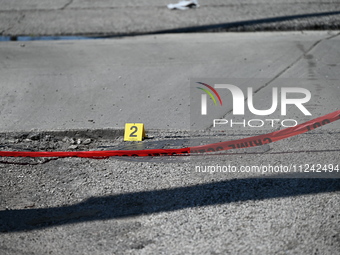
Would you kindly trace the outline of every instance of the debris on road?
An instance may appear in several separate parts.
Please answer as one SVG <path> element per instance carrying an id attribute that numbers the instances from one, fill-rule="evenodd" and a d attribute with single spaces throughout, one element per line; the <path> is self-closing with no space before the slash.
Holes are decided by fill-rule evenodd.
<path id="1" fill-rule="evenodd" d="M 184 0 L 182 1 L 181 1 L 176 4 L 169 4 L 166 6 L 170 9 L 173 9 L 186 10 L 190 8 L 198 8 L 199 6 L 198 1 L 196 0 Z"/>

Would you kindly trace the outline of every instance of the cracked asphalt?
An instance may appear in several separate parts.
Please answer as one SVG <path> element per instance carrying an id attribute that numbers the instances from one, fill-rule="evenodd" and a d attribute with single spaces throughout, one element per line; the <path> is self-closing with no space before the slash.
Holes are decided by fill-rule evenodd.
<path id="1" fill-rule="evenodd" d="M 49 160 L 45 159 L 1 159 L 1 205 L 0 212 L 1 250 L 2 254 L 44 254 L 48 253 L 85 254 L 152 254 L 156 253 L 175 254 L 245 254 L 300 253 L 335 254 L 339 252 L 339 173 L 331 178 L 318 178 L 312 175 L 293 176 L 289 174 L 272 174 L 266 178 L 260 173 L 207 173 L 194 171 L 196 165 L 228 164 L 234 166 L 264 164 L 278 165 L 291 163 L 328 164 L 338 164 L 339 146 L 338 142 L 333 142 L 331 151 L 322 141 L 339 140 L 339 132 L 312 132 L 311 133 L 270 146 L 270 150 L 240 153 L 236 151 L 217 156 L 195 157 L 171 157 L 90 159 L 69 158 Z"/>

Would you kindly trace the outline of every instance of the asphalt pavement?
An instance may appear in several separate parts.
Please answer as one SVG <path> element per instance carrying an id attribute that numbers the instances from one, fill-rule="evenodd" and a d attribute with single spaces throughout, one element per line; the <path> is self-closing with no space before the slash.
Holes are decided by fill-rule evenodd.
<path id="1" fill-rule="evenodd" d="M 339 29 L 340 15 L 340 5 L 338 0 L 334 1 L 318 0 L 320 1 L 296 0 L 282 1 L 276 0 L 247 0 L 243 1 L 221 0 L 199 1 L 200 8 L 182 11 L 178 10 L 169 10 L 166 5 L 178 1 L 164 0 L 129 0 L 125 1 L 111 0 L 92 1 L 76 0 L 40 1 L 36 0 L 26 1 L 22 0 L 12 1 L 0 0 L 0 35 L 7 36 L 61 36 L 65 35 L 110 36 L 186 31 L 201 32 L 208 30 L 215 31 L 251 31 L 334 30 Z"/>
<path id="2" fill-rule="evenodd" d="M 299 124 L 338 110 L 340 93 L 339 76 L 340 48 L 338 2 L 282 1 L 220 1 L 200 2 L 200 8 L 174 12 L 165 8 L 168 1 L 61 1 L 0 1 L 0 33 L 14 40 L 37 36 L 108 36 L 113 38 L 75 40 L 1 41 L 0 46 L 0 74 L 1 78 L 0 105 L 0 134 L 1 150 L 28 151 L 66 151 L 163 148 L 182 147 L 201 139 L 235 140 L 275 131 L 285 127 L 236 128 L 214 133 L 214 137 L 207 136 L 211 122 L 197 120 L 191 106 L 200 99 L 190 89 L 200 81 L 217 80 L 238 85 L 244 90 L 249 86 L 255 91 L 253 98 L 256 109 L 269 109 L 273 88 L 298 87 L 310 91 L 311 99 L 303 105 L 311 112 L 311 116 L 304 115 L 298 107 L 289 107 L 287 116 L 282 116 L 281 103 L 270 117 L 295 119 Z M 65 158 L 0 158 L 0 254 L 340 254 L 340 184 L 339 180 L 340 122 L 335 121 L 310 132 L 258 147 L 227 151 L 218 155 L 201 155 L 162 157 L 113 157 L 105 159 Z M 148 139 L 141 142 L 123 142 L 124 125 L 129 122 L 145 124 Z M 234 118 L 232 101 L 224 91 L 218 90 L 223 100 L 223 108 L 209 102 L 208 111 L 215 110 L 216 116 L 229 120 Z M 179 33 L 181 29 L 195 31 L 205 29 L 213 30 L 270 31 L 262 32 Z M 238 171 L 216 171 L 218 165 Z M 280 168 L 290 171 L 263 171 Z M 243 118 L 256 118 L 247 112 Z M 314 27 L 324 31 L 308 31 Z M 262 171 L 242 171 L 256 168 Z M 271 17 L 287 17 L 280 20 Z"/>

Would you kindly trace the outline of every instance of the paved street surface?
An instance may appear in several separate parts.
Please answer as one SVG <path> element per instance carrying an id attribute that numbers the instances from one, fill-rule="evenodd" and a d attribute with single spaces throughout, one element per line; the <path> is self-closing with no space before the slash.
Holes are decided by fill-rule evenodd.
<path id="1" fill-rule="evenodd" d="M 177 3 L 177 0 L 128 0 L 124 1 L 114 0 L 102 0 L 98 1 L 84 0 L 46 0 L 42 2 L 38 0 L 27 1 L 23 0 L 10 1 L 0 0 L 0 35 L 18 36 L 23 35 L 28 36 L 55 35 L 82 35 L 105 36 L 147 33 L 157 33 L 165 30 L 180 31 L 200 31 L 208 29 L 217 30 L 252 31 L 267 30 L 272 31 L 314 29 L 340 29 L 340 1 L 317 0 L 319 1 L 295 0 L 283 1 L 275 0 L 247 0 L 243 1 L 223 0 L 199 0 L 200 8 L 184 11 L 167 9 L 167 4 Z"/>
<path id="2" fill-rule="evenodd" d="M 335 122 L 312 132 L 275 143 L 268 148 L 210 157 L 191 157 L 128 159 L 79 159 L 73 158 L 53 160 L 13 159 L 3 158 L 1 166 L 1 250 L 3 254 L 38 254 L 55 253 L 76 254 L 143 254 L 158 253 L 175 254 L 276 253 L 339 254 L 339 179 L 303 179 L 295 177 L 316 177 L 300 173 L 294 176 L 289 173 L 271 173 L 272 179 L 262 179 L 262 173 L 197 173 L 196 166 L 223 164 L 236 167 L 268 165 L 277 166 L 316 164 L 335 166 L 339 164 L 339 123 Z M 151 137 L 141 144 L 162 142 L 184 144 L 189 126 L 189 78 L 204 75 L 208 77 L 226 77 L 229 72 L 233 77 L 264 78 L 272 80 L 268 88 L 282 78 L 295 78 L 312 91 L 315 99 L 308 106 L 316 117 L 339 109 L 339 87 L 338 82 L 339 36 L 333 32 L 311 32 L 307 33 L 275 33 L 194 35 L 172 35 L 139 37 L 121 40 L 38 42 L 2 42 L 2 120 L 1 125 L 3 148 L 13 150 L 71 150 L 72 143 L 81 150 L 98 149 L 112 149 L 127 146 L 122 140 L 122 129 L 125 122 L 144 122 Z M 239 131 L 227 133 L 224 141 L 256 135 L 259 131 Z M 256 99 L 264 98 L 266 87 L 256 93 Z M 90 136 L 92 146 L 83 145 L 83 141 Z M 339 177 L 339 172 L 334 171 L 332 177 Z M 299 116 L 298 121 L 303 122 L 305 117 Z M 48 129 L 56 132 L 47 135 Z"/>
<path id="3" fill-rule="evenodd" d="M 340 159 L 340 120 L 303 134 L 259 147 L 228 151 L 218 155 L 208 155 L 161 157 L 113 157 L 105 159 L 58 158 L 0 158 L 0 254 L 340 254 Z M 339 99 L 340 93 L 339 72 L 340 46 L 339 15 L 329 15 L 251 25 L 233 30 L 259 30 L 319 28 L 334 30 L 316 31 L 237 33 L 155 34 L 121 37 L 114 39 L 0 42 L 0 142 L 1 150 L 28 151 L 74 151 L 184 147 L 200 139 L 207 139 L 204 132 L 191 132 L 193 122 L 190 104 L 194 101 L 189 91 L 190 79 L 218 78 L 235 81 L 247 81 L 245 86 L 254 88 L 254 100 L 258 109 L 268 109 L 272 87 L 294 86 L 308 89 L 313 97 L 305 105 L 313 116 L 304 116 L 297 107 L 290 107 L 287 118 L 295 119 L 300 123 L 340 109 Z M 5 36 L 67 35 L 104 35 L 150 33 L 165 30 L 309 13 L 338 12 L 338 1 L 284 1 L 252 1 L 246 2 L 218 1 L 200 2 L 200 9 L 184 11 L 166 10 L 167 1 L 48 1 L 0 1 L 0 32 Z M 225 141 L 243 138 L 278 130 L 283 126 L 240 129 L 217 133 L 215 138 Z M 123 142 L 123 129 L 126 122 L 144 122 L 149 138 L 141 142 Z M 231 100 L 223 98 L 225 106 L 218 108 L 220 118 L 233 119 Z M 239 171 L 247 167 L 292 168 L 289 172 Z M 214 172 L 209 166 L 233 167 L 237 172 Z M 208 129 L 210 123 L 194 124 L 200 129 Z M 272 118 L 283 118 L 275 113 Z"/>

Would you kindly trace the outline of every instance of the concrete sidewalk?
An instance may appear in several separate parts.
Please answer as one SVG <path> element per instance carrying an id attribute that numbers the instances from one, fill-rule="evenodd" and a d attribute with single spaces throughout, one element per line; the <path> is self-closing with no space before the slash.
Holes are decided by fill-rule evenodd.
<path id="1" fill-rule="evenodd" d="M 7 36 L 39 36 L 48 35 L 52 36 L 61 35 L 84 35 L 105 36 L 150 33 L 155 33 L 166 30 L 202 31 L 207 29 L 227 31 L 259 31 L 298 30 L 315 29 L 319 30 L 340 29 L 340 1 L 313 1 L 309 0 L 305 1 L 253 0 L 240 1 L 226 0 L 219 0 L 199 1 L 200 8 L 183 11 L 176 10 L 172 11 L 166 8 L 167 4 L 179 2 L 175 0 L 129 0 L 125 1 L 111 0 L 92 1 L 74 0 L 60 0 L 56 1 L 48 0 L 43 1 L 35 0 L 31 1 L 19 0 L 14 1 L 0 0 L 0 35 Z"/>
<path id="2" fill-rule="evenodd" d="M 339 109 L 340 86 L 337 81 L 339 77 L 340 41 L 337 32 L 294 32 L 292 33 L 252 33 L 242 34 L 230 33 L 208 34 L 188 34 L 145 36 L 118 39 L 71 41 L 1 42 L 0 47 L 1 104 L 0 113 L 1 117 L 0 132 L 43 130 L 93 129 L 114 128 L 122 129 L 127 122 L 142 122 L 150 129 L 189 129 L 190 105 L 189 78 L 261 78 L 270 81 L 267 87 L 272 87 L 279 78 L 298 78 L 301 84 L 311 90 L 314 99 L 307 104 L 315 118 Z M 269 89 L 262 89 L 256 93 L 256 98 L 265 98 Z M 223 109 L 221 117 L 231 111 L 232 103 Z M 323 128 L 338 128 L 340 123 L 335 123 Z M 318 86 L 312 80 L 321 80 Z M 326 84 L 325 80 L 333 81 Z"/>

